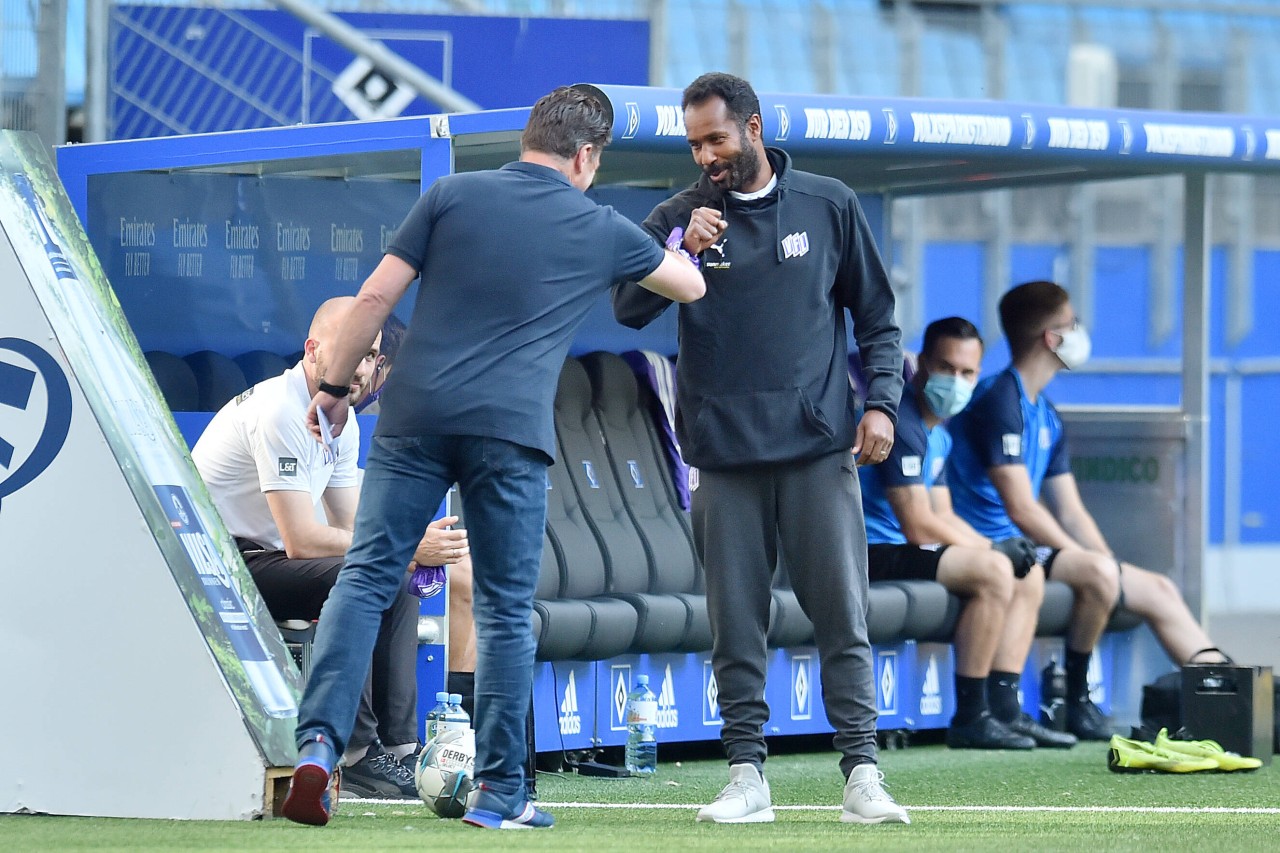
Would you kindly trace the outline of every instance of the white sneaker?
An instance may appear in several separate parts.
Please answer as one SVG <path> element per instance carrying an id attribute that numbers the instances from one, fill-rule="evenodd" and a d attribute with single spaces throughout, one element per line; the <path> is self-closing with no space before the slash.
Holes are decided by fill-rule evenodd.
<path id="1" fill-rule="evenodd" d="M 905 809 L 896 803 L 883 787 L 884 774 L 873 764 L 861 764 L 853 769 L 844 788 L 843 809 L 840 821 L 864 824 L 873 824 L 889 822 L 909 824 L 910 819 Z"/>
<path id="2" fill-rule="evenodd" d="M 697 820 L 701 822 L 732 823 L 746 823 L 773 822 L 775 818 L 768 784 L 759 770 L 753 764 L 736 764 L 729 767 L 730 781 L 712 803 L 699 810 Z"/>

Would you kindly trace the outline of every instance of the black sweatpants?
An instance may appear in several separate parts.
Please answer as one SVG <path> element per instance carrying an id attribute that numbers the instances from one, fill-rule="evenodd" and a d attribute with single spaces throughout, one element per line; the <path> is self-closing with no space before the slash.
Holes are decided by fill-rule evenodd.
<path id="1" fill-rule="evenodd" d="M 811 460 L 717 471 L 700 471 L 691 506 L 696 548 L 705 568 L 708 606 L 714 640 L 712 658 L 723 725 L 720 735 L 730 763 L 764 763 L 767 753 L 763 730 L 770 712 L 764 698 L 771 583 L 779 548 L 785 552 L 791 583 L 801 607 L 814 625 L 821 666 L 824 708 L 836 732 L 834 742 L 845 777 L 858 764 L 876 762 L 876 717 L 873 669 L 866 625 L 868 590 L 866 539 L 858 479 L 851 452 L 844 451 Z"/>

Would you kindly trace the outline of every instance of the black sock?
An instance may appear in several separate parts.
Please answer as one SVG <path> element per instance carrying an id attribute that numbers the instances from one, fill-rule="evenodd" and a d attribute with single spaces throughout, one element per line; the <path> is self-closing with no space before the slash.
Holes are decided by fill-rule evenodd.
<path id="1" fill-rule="evenodd" d="M 1022 711 L 1018 697 L 1018 690 L 1020 682 L 1020 674 L 993 670 L 989 675 L 986 682 L 988 699 L 992 714 L 999 720 L 1006 723 L 1014 721 Z"/>
<path id="2" fill-rule="evenodd" d="M 1088 667 L 1092 652 L 1079 652 L 1067 649 L 1065 654 L 1066 690 L 1066 699 L 1069 704 L 1088 699 Z"/>
<path id="3" fill-rule="evenodd" d="M 461 706 L 471 720 L 474 728 L 474 672 L 456 672 L 450 671 L 447 678 L 447 689 L 449 693 L 459 693 L 462 697 Z"/>
<path id="4" fill-rule="evenodd" d="M 953 723 L 961 725 L 973 722 L 987 709 L 986 684 L 985 679 L 980 677 L 966 677 L 956 674 L 955 681 L 956 709 Z"/>

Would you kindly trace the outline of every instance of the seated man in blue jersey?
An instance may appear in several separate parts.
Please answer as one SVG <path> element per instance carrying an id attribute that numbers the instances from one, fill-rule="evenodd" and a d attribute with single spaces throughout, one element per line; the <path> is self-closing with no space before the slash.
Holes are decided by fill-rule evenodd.
<path id="1" fill-rule="evenodd" d="M 1192 615 L 1175 584 L 1165 576 L 1121 561 L 1112 551 L 1082 501 L 1069 462 L 1062 421 L 1043 390 L 1060 370 L 1077 368 L 1087 360 L 1091 347 L 1087 331 L 1080 325 L 1066 291 L 1054 282 L 1034 281 L 1017 286 L 1004 295 L 999 306 L 1001 322 L 1013 358 L 1009 367 L 980 384 L 970 405 L 949 424 L 954 443 L 946 469 L 957 512 L 980 533 L 991 538 L 1025 535 L 1040 545 L 1045 575 L 1070 585 L 1074 599 L 1071 623 L 1066 638 L 1067 728 L 1083 740 L 1106 740 L 1112 734 L 1104 717 L 1088 696 L 1088 661 L 1115 607 L 1121 606 L 1145 619 L 1170 658 L 1179 666 L 1194 659 L 1210 663 L 1224 659 Z"/>
<path id="2" fill-rule="evenodd" d="M 870 580 L 935 580 L 965 601 L 954 630 L 956 711 L 945 739 L 951 748 L 1000 749 L 1029 749 L 1037 746 L 1072 747 L 1076 737 L 1045 728 L 1021 710 L 1016 688 L 1032 643 L 1044 590 L 1044 574 L 1036 561 L 1034 544 L 1017 534 L 994 541 L 978 533 L 953 513 L 944 467 L 952 442 L 943 421 L 964 408 L 972 394 L 981 366 L 983 342 L 974 324 L 958 316 L 932 322 L 925 331 L 917 372 L 901 397 L 892 450 L 884 463 L 859 468 L 867 530 Z"/>

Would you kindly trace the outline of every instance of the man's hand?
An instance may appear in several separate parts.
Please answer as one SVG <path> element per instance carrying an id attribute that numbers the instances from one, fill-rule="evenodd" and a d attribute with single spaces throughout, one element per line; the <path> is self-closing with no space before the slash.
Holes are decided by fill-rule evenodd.
<path id="1" fill-rule="evenodd" d="M 326 439 L 322 432 L 320 424 L 318 410 L 323 410 L 330 428 L 330 439 L 335 439 L 340 435 L 346 424 L 349 412 L 349 398 L 345 396 L 341 397 L 335 397 L 325 392 L 317 392 L 310 404 L 306 416 L 306 423 L 309 431 L 317 441 L 323 444 L 327 444 Z"/>
<path id="2" fill-rule="evenodd" d="M 683 238 L 683 247 L 692 255 L 699 255 L 707 248 L 718 241 L 728 226 L 720 211 L 709 207 L 701 207 L 693 210 Z"/>
<path id="3" fill-rule="evenodd" d="M 992 543 L 992 548 L 1007 556 L 1012 563 L 1015 577 L 1020 579 L 1026 576 L 1036 563 L 1036 547 L 1032 541 L 1024 537 L 1012 537 Z"/>
<path id="4" fill-rule="evenodd" d="M 448 528 L 460 520 L 455 516 L 447 516 L 431 522 L 428 526 L 424 536 L 414 554 L 414 562 L 421 566 L 435 566 L 455 563 L 470 552 L 466 529 L 452 530 Z"/>
<path id="5" fill-rule="evenodd" d="M 864 414 L 857 428 L 855 443 L 852 449 L 857 465 L 876 464 L 885 461 L 894 442 L 894 432 L 893 423 L 886 414 L 878 410 L 868 410 Z"/>

